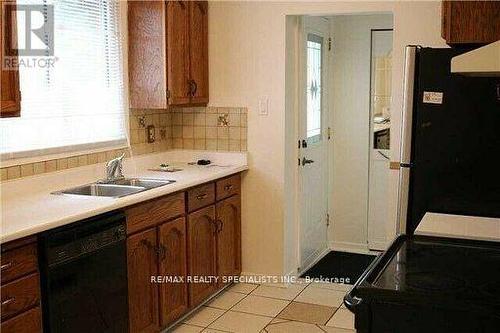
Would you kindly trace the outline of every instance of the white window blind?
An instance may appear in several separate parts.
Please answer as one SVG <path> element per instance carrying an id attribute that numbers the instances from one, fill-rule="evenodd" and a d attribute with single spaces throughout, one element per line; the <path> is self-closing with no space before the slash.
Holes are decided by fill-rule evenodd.
<path id="1" fill-rule="evenodd" d="M 0 152 L 2 159 L 11 159 L 66 152 L 77 152 L 100 148 L 111 148 L 127 145 L 127 115 L 124 98 L 122 43 L 119 0 L 34 0 L 17 2 L 23 4 L 28 3 L 53 5 L 54 19 L 54 56 L 56 60 L 53 66 L 48 68 L 20 66 L 21 110 L 21 118 L 0 119 Z M 24 23 L 22 15 L 18 16 L 18 30 Z M 21 43 L 22 36 L 17 39 Z"/>

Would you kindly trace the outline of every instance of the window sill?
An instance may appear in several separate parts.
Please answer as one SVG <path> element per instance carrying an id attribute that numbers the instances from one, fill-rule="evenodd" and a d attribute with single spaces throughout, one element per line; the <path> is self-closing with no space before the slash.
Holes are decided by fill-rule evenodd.
<path id="1" fill-rule="evenodd" d="M 120 149 L 128 149 L 131 147 L 126 144 L 117 144 L 99 148 L 82 150 L 78 151 L 71 152 L 67 152 L 51 154 L 29 157 L 0 160 L 0 167 L 5 168 L 9 167 L 48 161 L 53 160 L 68 158 L 84 155 L 105 152 Z"/>

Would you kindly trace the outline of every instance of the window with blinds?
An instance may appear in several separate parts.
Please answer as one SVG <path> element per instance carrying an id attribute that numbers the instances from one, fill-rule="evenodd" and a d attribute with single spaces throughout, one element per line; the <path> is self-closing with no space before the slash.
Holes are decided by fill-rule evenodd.
<path id="1" fill-rule="evenodd" d="M 53 62 L 53 66 L 43 66 L 44 62 L 34 62 L 29 55 L 21 56 L 19 68 L 21 95 L 21 118 L 5 118 L 0 120 L 0 153 L 2 159 L 13 159 L 68 152 L 80 152 L 102 148 L 117 148 L 127 145 L 127 111 L 124 90 L 121 14 L 119 0 L 18 0 L 18 4 L 32 4 L 41 5 L 45 8 L 52 6 L 53 18 Z M 24 46 L 26 17 L 31 16 L 31 26 L 38 27 L 47 17 L 48 10 L 27 15 L 19 10 L 17 15 L 18 43 Z"/>

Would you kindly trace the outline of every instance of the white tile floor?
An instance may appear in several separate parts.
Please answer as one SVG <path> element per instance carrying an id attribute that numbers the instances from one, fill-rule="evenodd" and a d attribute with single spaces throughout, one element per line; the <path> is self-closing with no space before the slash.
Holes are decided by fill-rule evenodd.
<path id="1" fill-rule="evenodd" d="M 325 283 L 309 283 L 302 282 L 285 287 L 248 284 L 243 283 L 234 285 L 203 307 L 172 331 L 176 333 L 210 332 L 256 333 L 260 332 L 275 333 L 313 332 L 324 333 L 355 333 L 354 326 L 354 315 L 342 305 L 344 294 L 350 289 L 349 285 Z"/>

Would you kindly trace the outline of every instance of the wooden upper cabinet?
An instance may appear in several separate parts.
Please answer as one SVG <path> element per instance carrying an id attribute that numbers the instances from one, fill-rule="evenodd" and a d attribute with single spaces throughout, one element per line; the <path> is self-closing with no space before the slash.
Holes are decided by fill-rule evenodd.
<path id="1" fill-rule="evenodd" d="M 167 78 L 165 65 L 166 61 L 165 18 L 166 13 L 164 1 L 128 1 L 128 20 L 129 32 L 128 55 L 130 108 L 166 108 L 167 104 Z"/>
<path id="2" fill-rule="evenodd" d="M 500 40 L 500 1 L 442 1 L 442 36 L 449 45 L 460 44 L 486 44 Z"/>
<path id="3" fill-rule="evenodd" d="M 240 215 L 241 207 L 239 194 L 223 200 L 216 205 L 218 227 L 217 246 L 217 272 L 220 277 L 225 276 L 238 276 L 241 272 L 241 246 L 240 242 L 241 228 Z"/>
<path id="4" fill-rule="evenodd" d="M 128 4 L 129 56 L 129 72 L 130 108 L 140 108 L 163 109 L 168 105 L 175 106 L 206 105 L 208 101 L 208 3 L 203 1 L 137 1 L 129 0 Z"/>
<path id="5" fill-rule="evenodd" d="M 190 19 L 189 26 L 189 34 L 190 50 L 189 54 L 190 58 L 190 83 L 192 87 L 191 94 L 191 104 L 208 104 L 209 96 L 208 84 L 209 80 L 208 75 L 208 2 L 204 1 L 191 1 L 189 4 Z"/>
<path id="6" fill-rule="evenodd" d="M 21 96 L 19 82 L 19 74 L 17 69 L 9 68 L 6 66 L 9 58 L 18 56 L 14 46 L 17 45 L 16 22 L 15 11 L 11 10 L 15 6 L 15 2 L 1 0 L 0 3 L 0 35 L 2 39 L 0 42 L 0 62 L 1 82 L 0 117 L 16 117 L 20 116 L 20 102 Z"/>
<path id="7" fill-rule="evenodd" d="M 187 229 L 188 237 L 188 275 L 206 278 L 216 275 L 216 234 L 217 230 L 215 218 L 215 208 L 213 204 L 188 215 L 188 225 Z M 215 291 L 216 287 L 215 283 L 189 283 L 189 303 L 191 307 L 198 305 Z"/>
<path id="8" fill-rule="evenodd" d="M 168 77 L 169 105 L 182 105 L 189 104 L 190 100 L 189 69 L 189 6 L 188 1 L 168 1 L 167 6 L 167 46 L 168 68 L 167 73 Z"/>
<path id="9" fill-rule="evenodd" d="M 161 327 L 165 327 L 184 314 L 188 308 L 188 293 L 186 280 L 187 270 L 186 245 L 186 222 L 184 217 L 162 224 L 158 230 L 158 236 L 160 249 L 159 264 L 159 272 L 161 276 L 179 277 L 184 279 L 183 283 L 179 282 L 160 283 L 160 311 Z"/>
<path id="10" fill-rule="evenodd" d="M 158 284 L 151 282 L 151 276 L 158 276 L 157 255 L 157 237 L 156 228 L 152 228 L 145 231 L 130 236 L 127 240 L 128 291 L 129 297 L 129 330 L 131 333 L 140 332 L 159 332 L 158 292 Z"/>

